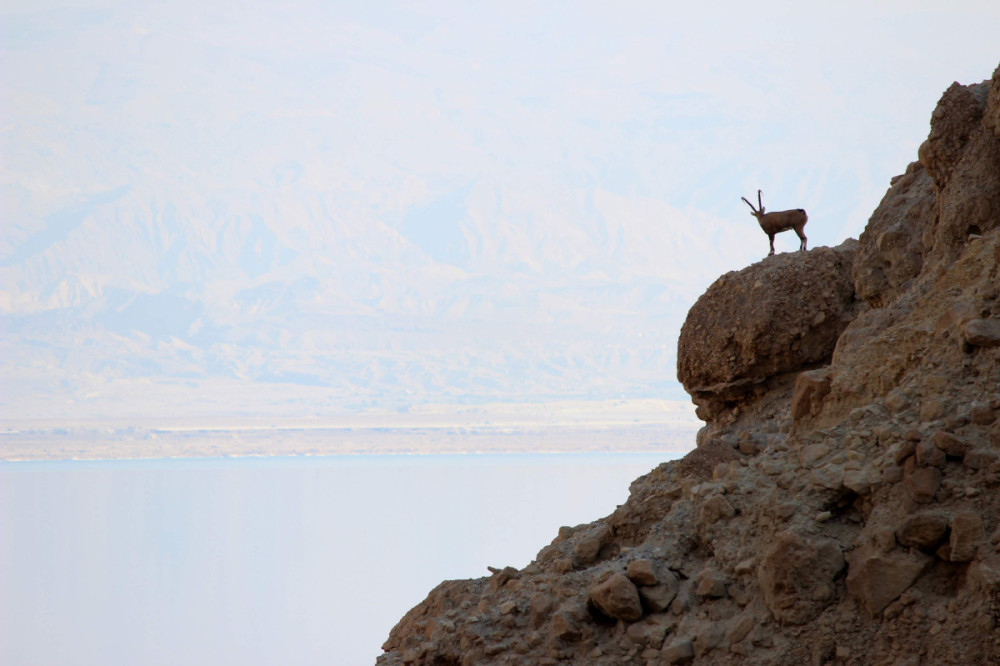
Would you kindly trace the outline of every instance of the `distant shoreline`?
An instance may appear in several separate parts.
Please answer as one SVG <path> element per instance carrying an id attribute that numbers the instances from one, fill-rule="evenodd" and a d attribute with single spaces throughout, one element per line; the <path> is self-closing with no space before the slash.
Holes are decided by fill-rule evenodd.
<path id="1" fill-rule="evenodd" d="M 116 460 L 361 455 L 495 454 L 552 453 L 643 453 L 687 451 L 694 447 L 696 427 L 677 423 L 599 425 L 584 424 L 472 426 L 348 428 L 342 427 L 159 428 L 89 429 L 11 429 L 0 434 L 0 461 L 89 460 Z"/>

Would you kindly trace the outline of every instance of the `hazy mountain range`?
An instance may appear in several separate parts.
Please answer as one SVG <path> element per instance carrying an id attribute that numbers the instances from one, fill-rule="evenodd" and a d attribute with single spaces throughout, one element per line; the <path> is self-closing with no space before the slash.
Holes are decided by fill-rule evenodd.
<path id="1" fill-rule="evenodd" d="M 798 34 L 785 45 L 763 44 L 750 36 L 770 20 L 747 8 L 716 24 L 698 10 L 620 12 L 587 3 L 575 9 L 394 3 L 374 8 L 307 2 L 285 10 L 253 2 L 236 10 L 220 3 L 58 3 L 3 9 L 0 278 L 4 414 L 58 418 L 104 400 L 126 415 L 138 386 L 154 410 L 170 411 L 177 389 L 221 382 L 281 395 L 282 386 L 313 387 L 318 411 L 443 402 L 581 400 L 627 397 L 685 398 L 675 380 L 675 340 L 686 309 L 716 276 L 763 257 L 768 243 L 740 199 L 763 187 L 767 208 L 806 207 L 811 245 L 834 244 L 861 228 L 904 155 L 915 156 L 916 147 L 903 142 L 925 118 L 898 116 L 906 98 L 924 110 L 949 81 L 925 89 L 886 75 L 908 54 L 889 55 L 868 73 L 812 67 L 843 40 Z"/>

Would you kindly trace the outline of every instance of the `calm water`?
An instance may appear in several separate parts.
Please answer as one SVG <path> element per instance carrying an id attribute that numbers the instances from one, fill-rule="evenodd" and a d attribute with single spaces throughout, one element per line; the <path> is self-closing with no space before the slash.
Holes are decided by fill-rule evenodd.
<path id="1" fill-rule="evenodd" d="M 675 454 L 397 456 L 113 462 L 0 463 L 0 663 L 12 666 L 257 665 L 372 664 L 395 621 L 442 579 L 487 576 L 486 565 L 523 567 L 556 535 L 559 525 L 574 525 L 606 515 L 627 498 L 629 482 Z"/>

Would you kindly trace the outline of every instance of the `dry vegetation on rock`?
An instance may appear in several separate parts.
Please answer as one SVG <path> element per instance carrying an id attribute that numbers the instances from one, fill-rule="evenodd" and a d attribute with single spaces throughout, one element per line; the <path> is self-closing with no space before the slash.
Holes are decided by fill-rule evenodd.
<path id="1" fill-rule="evenodd" d="M 706 421 L 695 450 L 681 461 L 661 465 L 632 484 L 630 499 L 610 516 L 590 524 L 564 529 L 524 570 L 502 569 L 488 579 L 444 582 L 392 629 L 380 665 L 409 664 L 830 664 L 939 665 L 1000 664 L 1000 67 L 989 83 L 949 87 L 933 113 L 930 136 L 904 174 L 896 178 L 860 239 L 841 246 L 780 255 L 720 278 L 691 310 L 679 342 L 678 373 Z"/>

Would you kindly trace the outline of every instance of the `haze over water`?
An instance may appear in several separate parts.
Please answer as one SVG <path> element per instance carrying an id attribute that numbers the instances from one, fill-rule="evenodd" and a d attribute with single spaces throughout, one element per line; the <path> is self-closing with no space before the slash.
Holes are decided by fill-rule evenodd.
<path id="1" fill-rule="evenodd" d="M 489 575 L 486 566 L 525 566 L 562 526 L 588 522 L 608 514 L 627 498 L 630 481 L 677 454 L 657 454 L 614 454 L 483 456 L 360 456 L 223 460 L 218 459 L 78 462 L 0 463 L 0 663 L 21 666 L 298 665 L 372 664 L 393 624 L 442 580 Z"/>

